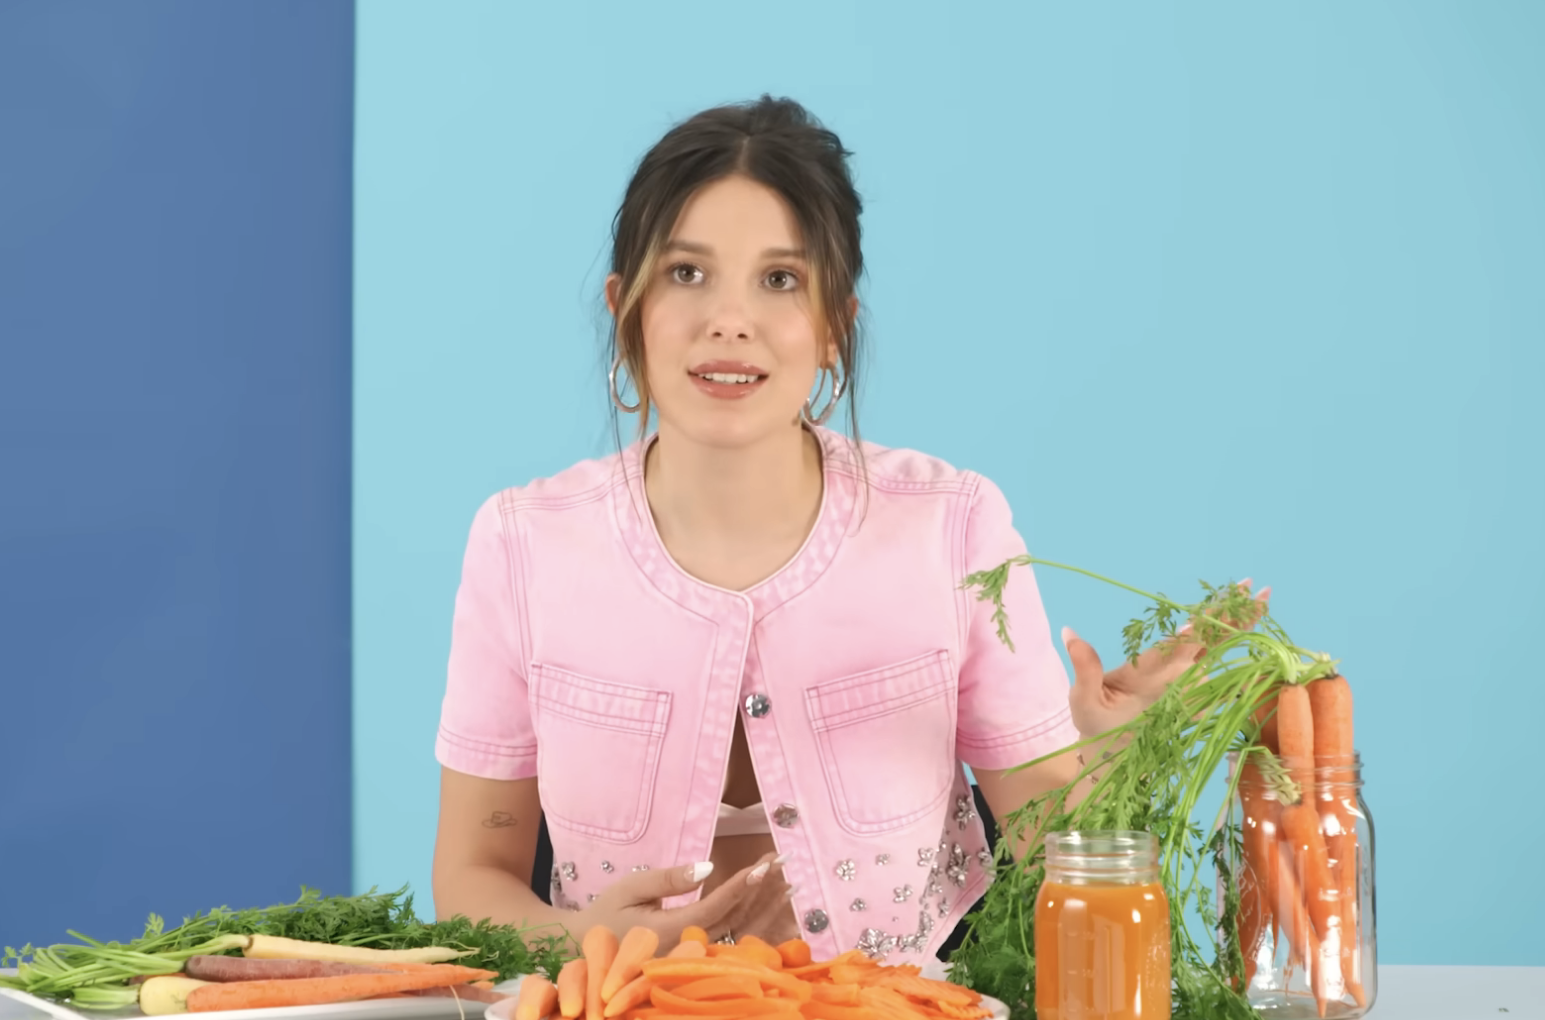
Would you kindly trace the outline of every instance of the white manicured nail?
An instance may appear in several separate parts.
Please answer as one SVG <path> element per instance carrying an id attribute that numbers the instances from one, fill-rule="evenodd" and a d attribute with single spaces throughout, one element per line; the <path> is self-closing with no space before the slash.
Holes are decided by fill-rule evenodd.
<path id="1" fill-rule="evenodd" d="M 781 866 L 785 864 L 788 860 L 788 854 L 779 854 L 772 862 L 774 865 Z"/>
<path id="2" fill-rule="evenodd" d="M 787 890 L 785 894 L 787 898 L 792 899 L 795 897 L 799 890 L 799 885 L 791 885 Z"/>
<path id="3" fill-rule="evenodd" d="M 764 880 L 769 872 L 771 867 L 770 863 L 764 863 L 749 871 L 747 878 L 747 884 L 752 885 L 758 884 Z"/>
<path id="4" fill-rule="evenodd" d="M 714 870 L 714 864 L 711 862 L 700 862 L 687 869 L 687 876 L 688 880 L 694 883 L 699 883 L 705 880 Z"/>

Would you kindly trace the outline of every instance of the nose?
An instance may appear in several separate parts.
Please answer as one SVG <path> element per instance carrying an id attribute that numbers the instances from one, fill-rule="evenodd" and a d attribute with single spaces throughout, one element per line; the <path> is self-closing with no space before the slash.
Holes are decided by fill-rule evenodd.
<path id="1" fill-rule="evenodd" d="M 745 297 L 736 293 L 728 293 L 726 289 L 720 289 L 710 310 L 708 329 L 710 338 L 717 341 L 748 341 L 752 334 L 752 325 Z"/>

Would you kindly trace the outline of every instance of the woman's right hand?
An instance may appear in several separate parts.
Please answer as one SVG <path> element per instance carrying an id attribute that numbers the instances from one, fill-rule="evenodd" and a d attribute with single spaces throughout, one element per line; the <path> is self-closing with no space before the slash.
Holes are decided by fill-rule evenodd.
<path id="1" fill-rule="evenodd" d="M 606 926 L 620 937 L 633 927 L 650 928 L 659 935 L 662 948 L 676 946 L 684 929 L 692 925 L 704 929 L 713 940 L 755 935 L 772 941 L 786 926 L 791 915 L 790 890 L 775 855 L 768 854 L 695 902 L 676 908 L 663 908 L 662 900 L 698 890 L 714 870 L 711 863 L 627 873 L 607 887 L 581 914 L 583 928 Z"/>

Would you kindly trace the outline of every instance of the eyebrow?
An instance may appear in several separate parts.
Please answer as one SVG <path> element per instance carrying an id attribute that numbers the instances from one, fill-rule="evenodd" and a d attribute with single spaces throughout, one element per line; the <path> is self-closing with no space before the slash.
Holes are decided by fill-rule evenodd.
<path id="1" fill-rule="evenodd" d="M 664 252 L 680 252 L 705 256 L 709 256 L 713 254 L 711 247 L 700 243 L 681 240 L 672 240 L 665 245 Z M 763 250 L 762 256 L 766 258 L 806 259 L 807 255 L 804 249 L 794 248 L 774 247 Z"/>

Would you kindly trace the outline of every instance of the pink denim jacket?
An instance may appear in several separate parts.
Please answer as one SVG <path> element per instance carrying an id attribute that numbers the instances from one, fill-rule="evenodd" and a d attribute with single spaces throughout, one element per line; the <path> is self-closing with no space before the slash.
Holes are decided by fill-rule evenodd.
<path id="1" fill-rule="evenodd" d="M 688 864 L 710 856 L 736 714 L 742 713 L 758 782 L 806 938 L 819 959 L 856 947 L 874 955 L 934 952 L 992 879 L 983 830 L 961 764 L 989 770 L 1011 767 L 1077 741 L 1068 708 L 1068 683 L 1030 570 L 1013 572 L 1005 597 L 1017 652 L 1000 643 L 988 605 L 960 588 L 963 577 L 1026 551 L 1001 491 L 989 481 L 915 452 L 866 446 L 867 483 L 846 437 L 821 429 L 826 489 L 817 523 L 801 552 L 777 574 L 743 593 L 700 583 L 673 563 L 654 530 L 641 485 L 642 444 L 490 498 L 474 517 L 455 609 L 447 688 L 436 750 L 438 762 L 455 771 L 504 781 L 536 777 L 554 848 L 554 902 L 576 909 L 625 871 Z"/>

